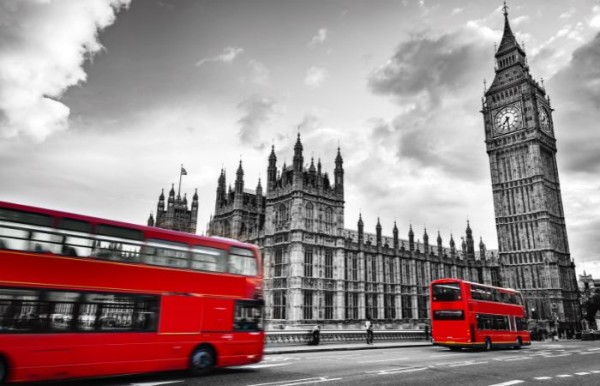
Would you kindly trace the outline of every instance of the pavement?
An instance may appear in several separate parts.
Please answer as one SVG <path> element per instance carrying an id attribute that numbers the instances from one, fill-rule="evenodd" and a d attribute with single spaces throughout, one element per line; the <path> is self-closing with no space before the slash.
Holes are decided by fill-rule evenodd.
<path id="1" fill-rule="evenodd" d="M 375 342 L 369 346 L 366 342 L 354 343 L 328 343 L 320 344 L 315 346 L 311 345 L 266 346 L 264 352 L 265 355 L 271 355 L 297 353 L 310 352 L 342 351 L 347 350 L 361 350 L 384 349 L 391 348 L 414 347 L 432 346 L 431 341 L 413 341 L 409 342 Z"/>

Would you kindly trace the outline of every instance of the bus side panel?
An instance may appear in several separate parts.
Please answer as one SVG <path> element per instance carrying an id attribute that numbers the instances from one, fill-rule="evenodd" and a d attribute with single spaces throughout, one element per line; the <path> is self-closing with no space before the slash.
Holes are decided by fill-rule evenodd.
<path id="1" fill-rule="evenodd" d="M 202 305 L 205 300 L 202 298 L 183 294 L 181 295 L 165 295 L 161 297 L 160 314 L 159 330 L 161 334 L 200 333 L 202 325 Z"/>
<path id="2" fill-rule="evenodd" d="M 210 342 L 215 348 L 217 352 L 217 366 L 226 366 L 231 365 L 233 352 L 233 342 L 234 338 L 233 325 L 234 301 L 229 299 L 205 298 L 203 305 L 203 313 L 204 317 L 202 321 L 201 329 L 206 335 L 210 337 Z"/>

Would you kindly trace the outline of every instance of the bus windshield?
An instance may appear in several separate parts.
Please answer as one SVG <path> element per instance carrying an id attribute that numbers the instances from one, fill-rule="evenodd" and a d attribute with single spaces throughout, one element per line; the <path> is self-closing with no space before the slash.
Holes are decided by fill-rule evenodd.
<path id="1" fill-rule="evenodd" d="M 461 292 L 460 283 L 442 283 L 438 284 L 432 284 L 432 301 L 454 301 L 461 300 Z"/>

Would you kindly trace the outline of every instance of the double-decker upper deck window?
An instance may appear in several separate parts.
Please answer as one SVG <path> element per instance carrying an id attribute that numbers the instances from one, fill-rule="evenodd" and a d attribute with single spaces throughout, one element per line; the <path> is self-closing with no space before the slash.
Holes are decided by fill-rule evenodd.
<path id="1" fill-rule="evenodd" d="M 234 247 L 229 250 L 229 264 L 228 271 L 231 273 L 244 275 L 251 276 L 255 276 L 257 273 L 257 262 L 253 252 L 248 249 Z"/>
<path id="2" fill-rule="evenodd" d="M 442 283 L 432 285 L 432 292 L 431 296 L 433 301 L 456 301 L 462 299 L 461 292 L 460 283 L 447 283 L 441 284 Z"/>
<path id="3" fill-rule="evenodd" d="M 181 268 L 185 268 L 189 266 L 189 250 L 187 244 L 178 243 L 156 239 L 149 239 L 147 244 L 143 247 L 142 252 L 143 258 L 145 263 L 156 265 L 168 266 Z"/>
<path id="4" fill-rule="evenodd" d="M 99 224 L 96 228 L 96 232 L 98 235 L 109 236 L 128 239 L 141 241 L 143 239 L 143 235 L 142 231 L 136 229 L 132 229 L 103 224 Z"/>
<path id="5" fill-rule="evenodd" d="M 226 272 L 226 256 L 225 251 L 219 249 L 207 247 L 196 246 L 192 248 L 192 256 L 191 269 L 216 272 Z"/>
<path id="6" fill-rule="evenodd" d="M 4 208 L 0 208 L 0 220 L 5 220 L 5 221 L 22 223 L 34 225 L 38 225 L 46 227 L 51 227 L 53 222 L 51 216 L 42 214 L 27 212 Z"/>

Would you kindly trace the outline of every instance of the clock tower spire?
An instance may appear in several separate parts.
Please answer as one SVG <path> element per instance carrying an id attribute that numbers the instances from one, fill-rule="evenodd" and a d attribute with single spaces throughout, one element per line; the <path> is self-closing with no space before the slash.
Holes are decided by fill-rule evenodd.
<path id="1" fill-rule="evenodd" d="M 549 328 L 578 328 L 580 316 L 577 285 L 574 267 L 570 257 L 556 158 L 557 151 L 550 102 L 545 90 L 530 74 L 525 51 L 518 43 L 509 24 L 508 7 L 505 2 L 502 9 L 504 17 L 504 33 L 495 55 L 495 77 L 489 89 L 485 90 L 482 109 L 484 121 L 486 149 L 489 155 L 502 281 L 504 286 L 520 289 L 527 301 L 529 317 L 545 320 Z"/>

